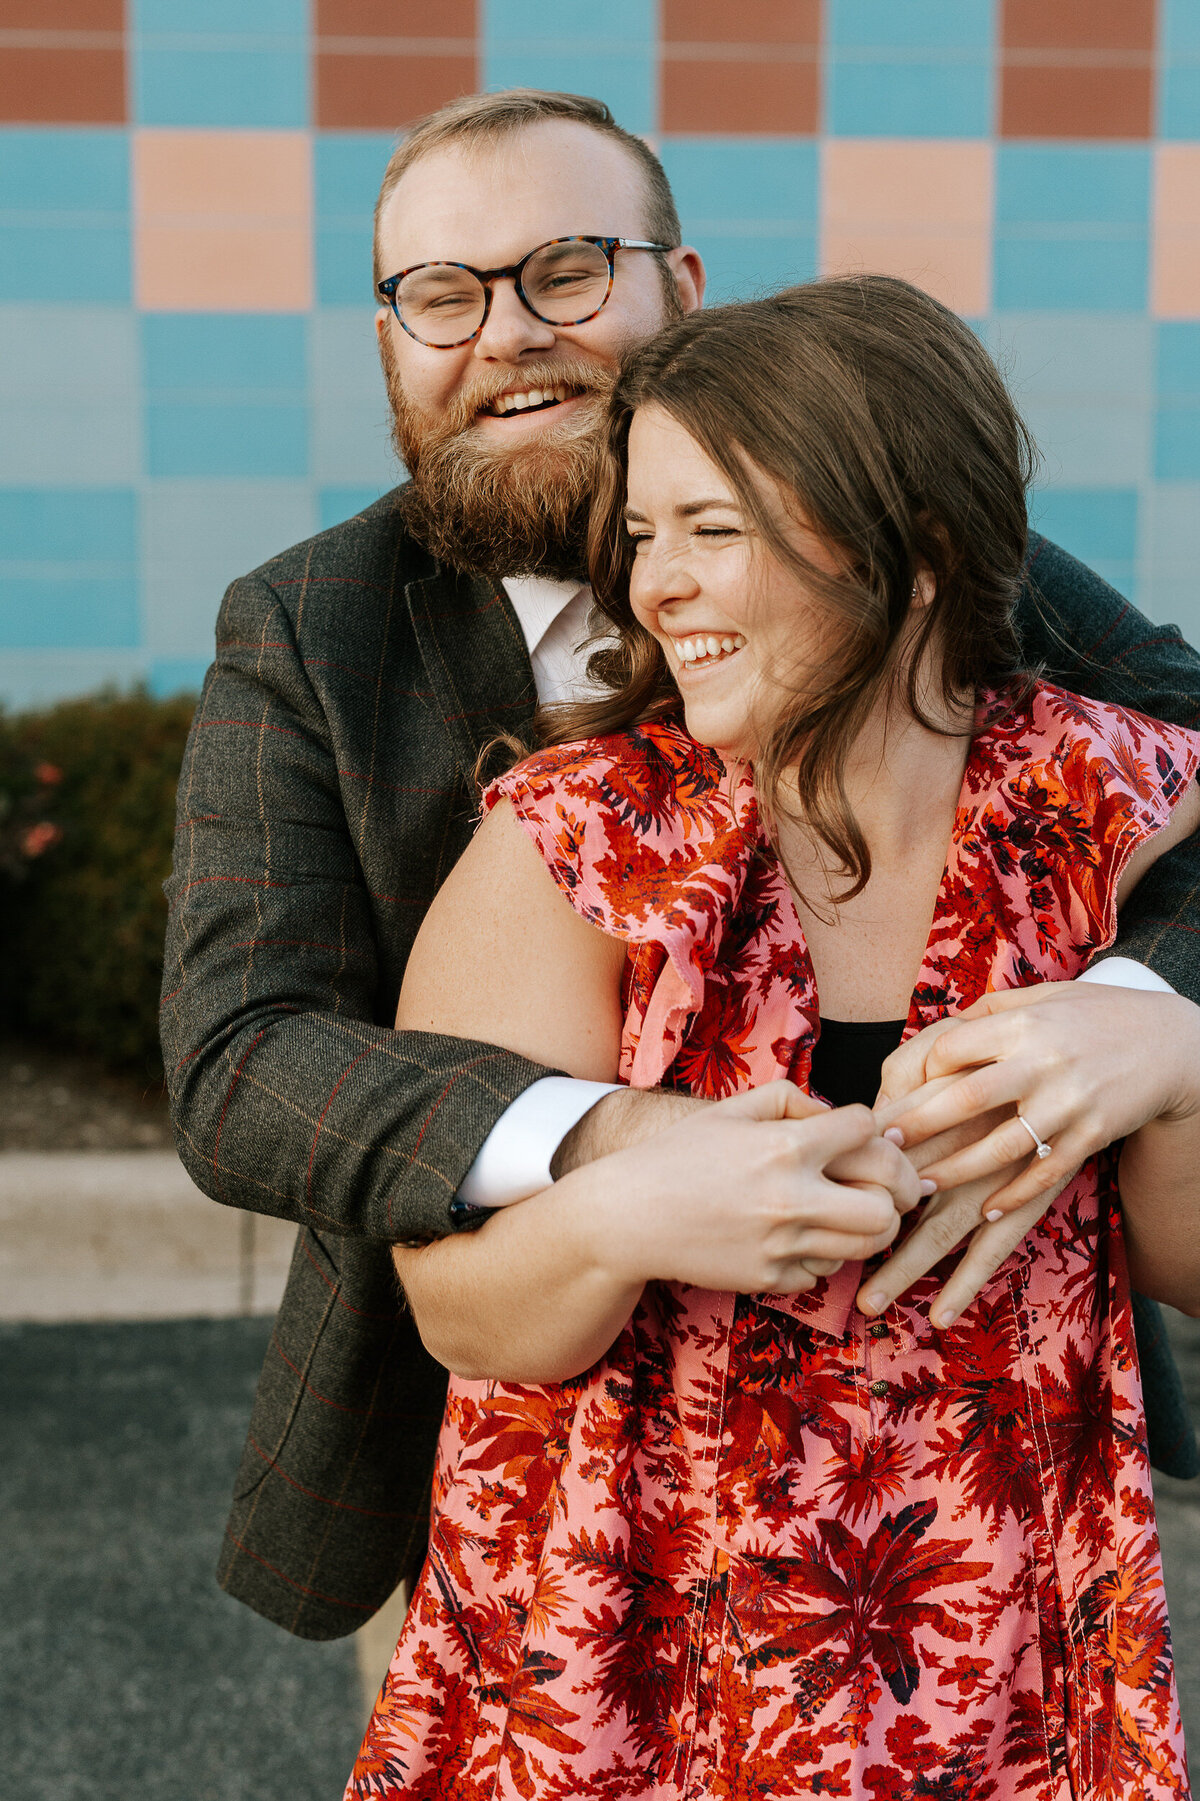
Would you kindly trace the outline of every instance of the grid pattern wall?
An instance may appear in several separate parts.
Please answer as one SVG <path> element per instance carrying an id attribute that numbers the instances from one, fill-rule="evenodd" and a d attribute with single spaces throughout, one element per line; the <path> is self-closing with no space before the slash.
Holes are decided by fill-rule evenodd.
<path id="1" fill-rule="evenodd" d="M 196 683 L 209 657 L 215 608 L 226 581 L 279 548 L 349 514 L 396 480 L 372 330 L 369 241 L 373 194 L 397 129 L 448 98 L 476 89 L 528 84 L 597 93 L 660 150 L 719 299 L 855 266 L 908 275 L 960 310 L 1001 357 L 1045 457 L 1035 514 L 1043 529 L 1090 562 L 1154 617 L 1200 631 L 1200 0 L 610 0 L 109 0 L 0 0 L 0 700 L 19 704 L 138 678 L 162 692 Z"/>

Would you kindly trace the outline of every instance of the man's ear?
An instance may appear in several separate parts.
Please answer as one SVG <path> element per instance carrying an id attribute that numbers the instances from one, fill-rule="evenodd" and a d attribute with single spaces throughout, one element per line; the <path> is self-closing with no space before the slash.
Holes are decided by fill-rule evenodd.
<path id="1" fill-rule="evenodd" d="M 381 349 L 384 343 L 384 335 L 388 328 L 388 322 L 391 316 L 390 309 L 381 306 L 376 312 L 374 322 L 376 333 Z"/>
<path id="2" fill-rule="evenodd" d="M 667 261 L 675 276 L 682 310 L 687 313 L 701 308 L 706 285 L 706 272 L 699 252 L 693 247 L 685 245 L 668 252 Z"/>

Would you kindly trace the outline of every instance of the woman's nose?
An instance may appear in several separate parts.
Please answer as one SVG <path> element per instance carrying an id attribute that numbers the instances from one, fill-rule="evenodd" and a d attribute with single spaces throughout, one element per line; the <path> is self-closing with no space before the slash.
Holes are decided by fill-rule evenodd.
<path id="1" fill-rule="evenodd" d="M 673 602 L 692 599 L 699 593 L 699 585 L 689 566 L 685 552 L 661 548 L 651 541 L 634 558 L 630 579 L 631 602 L 647 610 L 669 609 Z"/>

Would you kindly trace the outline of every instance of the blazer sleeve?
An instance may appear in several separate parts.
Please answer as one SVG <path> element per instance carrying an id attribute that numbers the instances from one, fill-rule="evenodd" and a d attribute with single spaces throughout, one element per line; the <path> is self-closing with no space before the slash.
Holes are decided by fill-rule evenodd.
<path id="1" fill-rule="evenodd" d="M 380 1021 L 379 957 L 369 901 L 344 810 L 328 724 L 305 673 L 289 617 L 267 580 L 251 575 L 228 590 L 219 620 L 217 660 L 208 676 L 188 743 L 180 780 L 161 1014 L 163 1046 L 178 1152 L 196 1184 L 218 1201 L 324 1230 L 389 1242 L 422 1241 L 452 1232 L 449 1203 L 497 1119 L 524 1089 L 549 1071 L 494 1046 L 421 1033 L 397 1033 Z"/>
<path id="2" fill-rule="evenodd" d="M 1191 728 L 1200 725 L 1200 658 L 1173 625 L 1155 625 L 1091 570 L 1048 540 L 1032 535 L 1026 583 L 1018 605 L 1017 621 L 1027 662 L 1042 669 L 1050 681 L 1083 695 Z M 1157 972 L 1180 993 L 1200 1004 L 1200 834 L 1196 834 L 1160 858 L 1138 885 L 1121 912 L 1117 939 L 1104 955 L 1128 956 Z"/>

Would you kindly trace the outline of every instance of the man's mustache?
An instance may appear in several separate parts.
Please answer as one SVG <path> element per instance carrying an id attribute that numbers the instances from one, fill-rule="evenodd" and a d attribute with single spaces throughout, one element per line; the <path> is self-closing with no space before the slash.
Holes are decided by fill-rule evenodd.
<path id="1" fill-rule="evenodd" d="M 524 363 L 506 370 L 493 369 L 483 370 L 452 397 L 445 407 L 438 429 L 438 437 L 454 436 L 473 428 L 480 414 L 505 394 L 530 388 L 566 387 L 578 396 L 588 394 L 605 397 L 611 392 L 615 379 L 614 373 L 604 366 L 582 358 L 556 358 Z"/>

